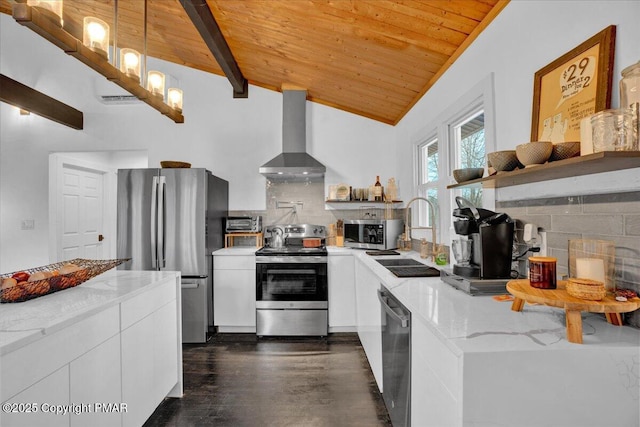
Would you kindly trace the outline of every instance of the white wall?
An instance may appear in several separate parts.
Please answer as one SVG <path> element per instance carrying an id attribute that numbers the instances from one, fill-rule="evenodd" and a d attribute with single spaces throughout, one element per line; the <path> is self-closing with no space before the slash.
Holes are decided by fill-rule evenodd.
<path id="1" fill-rule="evenodd" d="M 636 0 L 625 1 L 593 0 L 546 1 L 513 0 L 509 4 L 403 119 L 396 128 L 399 149 L 396 169 L 402 182 L 410 182 L 412 175 L 412 160 L 411 145 L 419 136 L 421 129 L 433 122 L 451 103 L 462 96 L 493 71 L 495 79 L 496 150 L 514 149 L 516 145 L 530 141 L 534 73 L 611 24 L 617 27 L 612 108 L 619 105 L 618 83 L 621 69 L 640 60 L 640 26 L 637 21 L 640 16 L 640 2 Z M 549 196 L 548 189 L 553 186 L 554 194 L 574 190 L 576 184 L 597 192 L 600 185 L 605 186 L 612 182 L 621 185 L 637 173 L 636 169 L 623 172 L 554 182 L 552 186 L 545 184 L 500 190 L 498 197 L 506 199 Z"/>
<path id="2" fill-rule="evenodd" d="M 265 180 L 257 171 L 260 166 L 281 152 L 282 98 L 280 93 L 251 86 L 248 99 L 233 99 L 230 83 L 223 77 L 150 58 L 149 65 L 175 77 L 184 91 L 184 124 L 177 124 L 145 104 L 106 106 L 98 101 L 97 95 L 122 93 L 121 89 L 30 30 L 17 24 L 10 15 L 0 14 L 0 72 L 84 112 L 84 130 L 78 131 L 34 115 L 20 116 L 17 110 L 0 102 L 0 273 L 48 264 L 48 155 L 54 152 L 78 152 L 116 150 L 143 150 L 147 152 L 150 167 L 158 167 L 161 160 L 182 160 L 210 170 L 230 182 L 230 210 L 262 210 L 266 209 Z M 324 106 L 308 102 L 307 122 L 308 132 L 307 151 L 327 166 L 326 184 L 342 182 L 356 186 L 371 185 L 378 174 L 383 180 L 395 174 L 395 131 L 393 127 Z M 35 219 L 35 230 L 20 230 L 21 219 Z"/>

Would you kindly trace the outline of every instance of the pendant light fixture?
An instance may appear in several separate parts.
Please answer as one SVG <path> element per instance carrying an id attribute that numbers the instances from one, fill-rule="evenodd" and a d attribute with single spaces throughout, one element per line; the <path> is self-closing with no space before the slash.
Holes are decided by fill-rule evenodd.
<path id="1" fill-rule="evenodd" d="M 127 75 L 127 76 L 140 82 L 141 70 L 141 57 L 140 53 L 133 49 L 127 48 L 121 48 L 120 51 L 120 71 Z"/>
<path id="2" fill-rule="evenodd" d="M 170 82 L 171 90 L 165 95 L 165 75 L 159 71 L 147 71 L 147 0 L 144 0 L 144 51 L 142 55 L 134 49 L 117 47 L 118 29 L 118 0 L 114 0 L 115 18 L 113 24 L 113 46 L 110 46 L 110 25 L 99 18 L 88 16 L 83 19 L 82 43 L 74 36 L 62 28 L 62 0 L 22 0 L 12 4 L 12 17 L 20 24 L 27 27 L 105 77 L 177 123 L 183 123 L 182 108 L 182 91 Z M 110 49 L 113 49 L 113 63 L 109 62 Z M 57 24 L 59 16 L 61 26 L 51 25 L 52 19 Z"/>
<path id="3" fill-rule="evenodd" d="M 167 91 L 167 102 L 169 106 L 181 112 L 183 104 L 183 90 L 176 88 L 169 88 Z"/>
<path id="4" fill-rule="evenodd" d="M 63 0 L 27 0 L 27 5 L 34 7 L 38 7 L 49 12 L 53 13 L 58 16 L 60 21 L 60 25 L 63 26 Z"/>
<path id="5" fill-rule="evenodd" d="M 151 94 L 164 100 L 165 79 L 165 75 L 161 72 L 153 70 L 150 70 L 147 75 L 147 84 L 146 89 L 151 92 Z"/>
<path id="6" fill-rule="evenodd" d="M 101 19 L 94 17 L 85 17 L 83 20 L 83 44 L 95 52 L 99 54 L 108 60 L 109 58 L 109 25 Z"/>

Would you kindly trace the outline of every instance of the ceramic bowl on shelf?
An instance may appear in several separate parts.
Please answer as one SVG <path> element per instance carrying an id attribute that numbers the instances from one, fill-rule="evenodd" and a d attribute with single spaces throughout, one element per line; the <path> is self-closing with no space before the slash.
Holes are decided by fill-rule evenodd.
<path id="1" fill-rule="evenodd" d="M 529 167 L 543 164 L 549 160 L 553 150 L 553 143 L 549 141 L 537 141 L 528 143 L 521 144 L 516 147 L 516 154 L 518 159 L 525 167 Z"/>
<path id="2" fill-rule="evenodd" d="M 556 161 L 566 159 L 580 155 L 580 141 L 572 141 L 570 142 L 564 142 L 554 143 L 551 156 L 550 155 L 549 161 Z"/>
<path id="3" fill-rule="evenodd" d="M 511 171 L 519 167 L 519 163 L 516 154 L 516 150 L 505 150 L 488 153 L 487 156 L 488 164 L 498 172 L 507 171 Z"/>
<path id="4" fill-rule="evenodd" d="M 460 169 L 455 169 L 453 172 L 453 176 L 457 183 L 460 183 L 476 179 L 482 178 L 484 172 L 484 168 L 464 168 Z"/>

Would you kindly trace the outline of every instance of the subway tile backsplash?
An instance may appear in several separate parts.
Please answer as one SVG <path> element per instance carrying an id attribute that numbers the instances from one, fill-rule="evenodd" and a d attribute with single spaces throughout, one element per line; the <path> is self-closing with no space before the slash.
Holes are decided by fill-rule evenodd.
<path id="1" fill-rule="evenodd" d="M 558 258 L 558 273 L 568 275 L 568 241 L 572 239 L 598 239 L 615 241 L 616 250 L 616 286 L 624 288 L 630 288 L 640 292 L 640 191 L 620 193 L 501 202 L 496 202 L 496 210 L 505 212 L 515 219 L 536 224 L 547 232 L 548 255 Z M 625 315 L 626 322 L 640 329 L 640 313 L 636 311 Z"/>

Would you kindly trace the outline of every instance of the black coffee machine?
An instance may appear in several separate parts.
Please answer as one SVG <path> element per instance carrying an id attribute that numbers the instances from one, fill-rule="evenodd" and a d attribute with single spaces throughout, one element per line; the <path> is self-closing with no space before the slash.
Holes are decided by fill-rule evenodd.
<path id="1" fill-rule="evenodd" d="M 461 197 L 455 197 L 459 208 L 453 210 L 454 222 L 454 229 L 456 234 L 467 237 L 472 242 L 470 263 L 453 264 L 453 274 L 469 278 L 492 279 L 509 279 L 511 275 L 514 230 L 515 222 L 505 213 L 498 213 L 488 210 L 474 207 L 469 201 Z"/>

